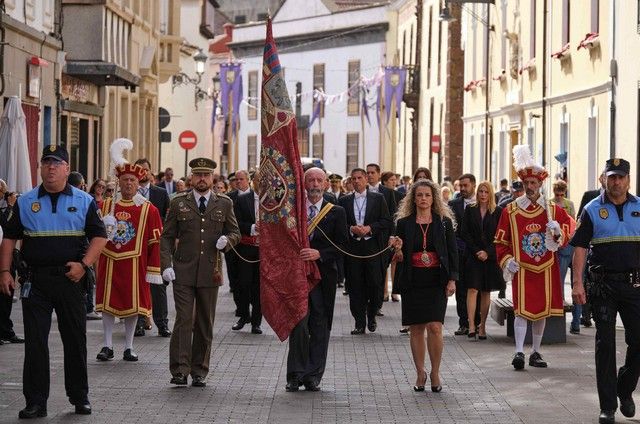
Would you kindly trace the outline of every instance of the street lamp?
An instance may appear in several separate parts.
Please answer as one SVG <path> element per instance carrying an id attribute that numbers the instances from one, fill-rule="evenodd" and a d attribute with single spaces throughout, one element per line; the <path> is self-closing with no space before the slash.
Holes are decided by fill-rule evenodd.
<path id="1" fill-rule="evenodd" d="M 197 109 L 197 105 L 199 101 L 211 98 L 209 94 L 199 86 L 201 82 L 205 69 L 206 63 L 208 59 L 207 55 L 203 53 L 200 48 L 197 53 L 192 56 L 195 63 L 195 70 L 196 76 L 192 78 L 183 72 L 177 74 L 172 76 L 172 94 L 174 91 L 175 87 L 189 84 L 193 84 L 195 86 L 194 101 L 196 111 Z"/>

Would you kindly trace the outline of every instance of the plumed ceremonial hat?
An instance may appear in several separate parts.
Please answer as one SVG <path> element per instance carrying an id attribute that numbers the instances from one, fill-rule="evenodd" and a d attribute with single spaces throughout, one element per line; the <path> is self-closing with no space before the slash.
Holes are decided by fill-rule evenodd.
<path id="1" fill-rule="evenodd" d="M 531 153 L 528 145 L 516 145 L 513 149 L 514 168 L 521 180 L 532 177 L 537 179 L 540 181 L 544 181 L 548 176 L 547 170 L 541 165 L 536 163 Z"/>

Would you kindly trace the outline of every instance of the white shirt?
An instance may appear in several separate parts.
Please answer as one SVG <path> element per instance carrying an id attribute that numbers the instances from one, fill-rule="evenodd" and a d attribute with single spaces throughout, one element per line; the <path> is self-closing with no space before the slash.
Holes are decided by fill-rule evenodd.
<path id="1" fill-rule="evenodd" d="M 532 203 L 530 199 L 525 195 L 522 195 L 524 196 L 519 197 L 515 200 L 519 208 L 523 209 L 527 209 Z M 546 208 L 545 200 L 543 196 L 541 194 L 536 201 L 537 204 L 544 208 Z"/>
<path id="2" fill-rule="evenodd" d="M 466 199 L 468 198 L 464 198 L 464 210 L 469 205 L 476 202 L 476 198 L 474 195 L 473 197 Z"/>
<path id="3" fill-rule="evenodd" d="M 374 186 L 370 185 L 368 185 L 368 189 L 373 192 L 379 193 L 380 192 L 379 187 L 380 187 L 380 183 L 379 183 Z"/>
<path id="4" fill-rule="evenodd" d="M 245 190 L 244 191 L 239 189 L 238 190 L 239 195 L 240 195 L 244 194 L 249 193 L 250 189 L 251 191 L 250 187 Z"/>
<path id="5" fill-rule="evenodd" d="M 146 185 L 140 185 L 138 190 L 140 194 L 144 195 L 147 200 L 150 198 L 150 182 L 147 182 Z"/>
<path id="6" fill-rule="evenodd" d="M 205 194 L 203 195 L 198 192 L 195 190 L 193 190 L 194 200 L 196 201 L 196 205 L 200 206 L 200 198 L 204 197 L 205 199 L 205 207 L 207 206 L 211 196 L 211 192 L 210 190 Z"/>
<path id="7" fill-rule="evenodd" d="M 170 181 L 163 180 L 164 186 L 168 194 L 172 194 L 173 192 L 173 181 L 174 180 Z"/>
<path id="8" fill-rule="evenodd" d="M 367 200 L 367 190 L 361 193 L 354 191 L 354 213 L 357 225 L 364 225 L 364 219 L 366 214 Z M 368 240 L 372 237 L 368 236 L 363 237 L 357 237 L 357 240 L 365 239 L 363 240 Z"/>
<path id="9" fill-rule="evenodd" d="M 255 219 L 257 223 L 259 220 L 259 198 L 258 194 L 254 191 L 254 207 Z M 252 223 L 250 234 L 251 236 L 255 236 L 259 234 L 256 230 L 256 225 Z M 245 192 L 239 192 L 242 194 L 246 193 L 250 190 L 249 189 Z"/>
<path id="10" fill-rule="evenodd" d="M 313 205 L 316 207 L 316 214 L 319 213 L 322 208 L 323 199 L 321 198 L 319 202 L 312 204 L 309 200 L 310 199 L 306 198 L 306 203 L 307 213 L 309 213 L 309 208 Z"/>

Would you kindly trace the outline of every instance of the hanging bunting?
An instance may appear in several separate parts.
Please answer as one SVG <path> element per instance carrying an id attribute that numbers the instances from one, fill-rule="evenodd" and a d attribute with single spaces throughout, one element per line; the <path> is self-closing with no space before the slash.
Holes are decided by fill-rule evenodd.
<path id="1" fill-rule="evenodd" d="M 242 88 L 243 89 L 241 69 L 241 64 L 237 63 L 225 63 L 220 65 L 221 100 L 222 113 L 225 119 L 229 120 L 229 111 L 231 110 L 232 129 L 237 126 L 240 106 L 243 98 Z"/>

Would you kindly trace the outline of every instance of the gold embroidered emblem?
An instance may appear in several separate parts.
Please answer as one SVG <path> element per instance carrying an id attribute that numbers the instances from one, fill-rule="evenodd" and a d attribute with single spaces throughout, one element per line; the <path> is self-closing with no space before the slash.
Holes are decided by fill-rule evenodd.
<path id="1" fill-rule="evenodd" d="M 40 211 L 41 210 L 41 206 L 39 202 L 36 201 L 31 204 L 31 208 L 32 212 L 36 213 Z"/>
<path id="2" fill-rule="evenodd" d="M 613 162 L 614 166 L 619 166 L 620 164 L 620 159 L 615 158 Z"/>
<path id="3" fill-rule="evenodd" d="M 49 147 L 49 151 L 52 152 L 56 151 L 57 147 L 56 145 L 50 145 Z"/>
<path id="4" fill-rule="evenodd" d="M 200 159 L 197 163 L 198 166 L 201 167 L 205 167 L 206 165 L 206 161 L 204 159 Z"/>
<path id="5" fill-rule="evenodd" d="M 609 215 L 608 210 L 605 208 L 601 208 L 599 211 L 599 215 L 601 219 L 607 219 Z"/>

